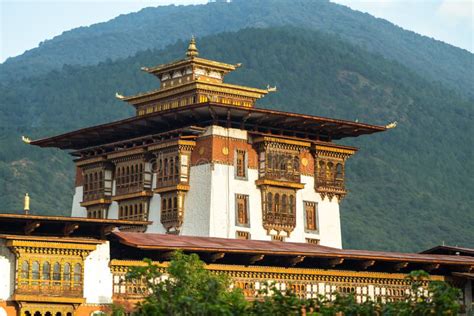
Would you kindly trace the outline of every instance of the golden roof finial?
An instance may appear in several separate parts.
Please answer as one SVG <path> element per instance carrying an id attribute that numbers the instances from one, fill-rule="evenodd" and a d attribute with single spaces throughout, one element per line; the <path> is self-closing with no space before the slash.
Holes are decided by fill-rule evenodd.
<path id="1" fill-rule="evenodd" d="M 25 193 L 24 200 L 24 210 L 25 214 L 29 214 L 30 208 L 30 198 L 28 194 L 29 193 Z"/>
<path id="2" fill-rule="evenodd" d="M 187 57 L 191 57 L 198 56 L 199 54 L 196 45 L 196 43 L 194 35 L 193 35 L 190 41 L 186 54 Z"/>

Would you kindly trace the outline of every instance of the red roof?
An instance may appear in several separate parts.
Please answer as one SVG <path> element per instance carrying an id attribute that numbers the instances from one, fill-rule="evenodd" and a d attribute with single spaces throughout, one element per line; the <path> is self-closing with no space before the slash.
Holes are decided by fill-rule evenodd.
<path id="1" fill-rule="evenodd" d="M 306 243 L 283 242 L 277 241 L 245 240 L 208 237 L 180 236 L 175 235 L 144 233 L 124 232 L 115 232 L 114 235 L 118 238 L 120 243 L 143 250 L 168 250 L 180 249 L 184 251 L 195 252 L 216 252 L 250 254 L 257 254 L 287 256 L 299 256 L 323 258 L 329 259 L 338 258 L 350 260 L 370 260 L 392 262 L 402 262 L 428 264 L 438 264 L 464 266 L 469 266 L 474 267 L 474 258 L 461 256 L 441 255 L 410 253 L 341 249 Z"/>
<path id="2" fill-rule="evenodd" d="M 336 119 L 278 111 L 263 109 L 242 107 L 209 102 L 190 105 L 134 117 L 118 121 L 82 129 L 56 136 L 32 141 L 31 144 L 43 147 L 56 147 L 62 149 L 80 149 L 150 135 L 188 126 L 194 126 L 205 127 L 214 124 L 265 132 L 274 131 L 283 136 L 290 136 L 300 138 L 309 138 L 313 140 L 329 141 L 385 131 L 387 127 Z"/>

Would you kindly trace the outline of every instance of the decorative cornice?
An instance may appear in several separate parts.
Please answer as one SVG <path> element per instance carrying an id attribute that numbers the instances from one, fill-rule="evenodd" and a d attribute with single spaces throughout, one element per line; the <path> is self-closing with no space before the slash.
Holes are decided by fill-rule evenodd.
<path id="1" fill-rule="evenodd" d="M 145 197 L 151 197 L 153 196 L 153 192 L 151 191 L 139 191 L 141 192 L 129 193 L 130 194 L 117 195 L 112 197 L 112 201 L 118 201 L 136 198 Z"/>
<path id="2" fill-rule="evenodd" d="M 172 191 L 189 191 L 190 189 L 190 185 L 186 184 L 178 184 L 176 185 L 159 188 L 154 189 L 153 192 L 156 193 L 162 193 Z"/>
<path id="3" fill-rule="evenodd" d="M 306 184 L 291 182 L 274 180 L 266 179 L 259 179 L 255 181 L 256 185 L 259 186 L 265 185 L 283 187 L 288 188 L 299 189 L 303 189 L 305 185 Z"/>

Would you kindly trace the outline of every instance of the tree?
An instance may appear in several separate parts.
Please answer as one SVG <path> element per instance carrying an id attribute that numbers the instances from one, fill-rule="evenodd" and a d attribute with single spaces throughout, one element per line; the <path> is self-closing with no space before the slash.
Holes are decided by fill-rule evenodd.
<path id="1" fill-rule="evenodd" d="M 143 301 L 137 304 L 136 311 L 132 314 L 137 316 L 162 315 L 270 315 L 274 316 L 299 315 L 317 316 L 334 315 L 348 316 L 353 315 L 401 315 L 405 316 L 432 315 L 457 315 L 460 307 L 458 300 L 460 296 L 460 291 L 445 282 L 437 281 L 429 281 L 429 275 L 423 271 L 414 271 L 407 277 L 411 284 L 411 292 L 407 293 L 403 300 L 394 302 L 378 302 L 368 301 L 358 304 L 353 294 L 345 295 L 335 292 L 333 300 L 322 295 L 313 299 L 301 298 L 290 290 L 282 291 L 276 288 L 275 284 L 269 283 L 263 284 L 254 300 L 248 302 L 240 289 L 231 287 L 231 280 L 223 274 L 215 274 L 206 269 L 204 264 L 196 254 L 187 255 L 177 251 L 170 263 L 165 276 L 161 273 L 158 266 L 146 259 L 147 266 L 132 268 L 126 278 L 144 282 L 148 289 L 148 293 Z M 112 316 L 125 316 L 124 308 L 119 306 L 114 306 Z"/>

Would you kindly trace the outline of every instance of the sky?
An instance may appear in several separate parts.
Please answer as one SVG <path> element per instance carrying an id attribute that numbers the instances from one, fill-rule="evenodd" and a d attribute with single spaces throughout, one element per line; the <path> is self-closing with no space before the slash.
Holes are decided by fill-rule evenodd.
<path id="1" fill-rule="evenodd" d="M 37 47 L 40 42 L 58 35 L 65 31 L 78 27 L 107 21 L 119 15 L 138 11 L 146 7 L 173 4 L 201 4 L 209 1 L 206 0 L 53 0 L 0 0 L 0 63 L 9 57 L 20 55 L 26 50 Z M 383 18 L 405 29 L 419 33 L 474 52 L 474 0 L 332 0 L 330 1 L 348 6 L 355 10 L 366 12 L 377 17 Z"/>

